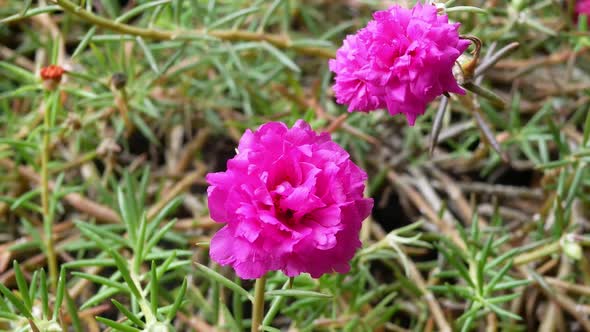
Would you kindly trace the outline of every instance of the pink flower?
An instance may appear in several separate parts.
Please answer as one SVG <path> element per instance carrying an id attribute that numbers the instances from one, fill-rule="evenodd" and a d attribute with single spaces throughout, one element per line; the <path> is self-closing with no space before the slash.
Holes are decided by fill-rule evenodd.
<path id="1" fill-rule="evenodd" d="M 373 200 L 363 198 L 364 184 L 367 174 L 351 161 L 347 152 L 330 139 L 329 133 L 316 134 L 304 120 L 300 120 L 291 128 L 280 122 L 267 123 L 254 132 L 247 130 L 241 138 L 236 156 L 227 163 L 227 171 L 208 174 L 208 202 L 211 218 L 226 225 L 213 236 L 210 246 L 211 259 L 222 265 L 231 265 L 239 277 L 246 279 L 259 278 L 268 271 L 281 270 L 289 277 L 309 272 L 313 278 L 332 272 L 346 273 L 349 269 L 349 262 L 360 245 L 359 234 L 362 221 L 371 213 Z"/>
<path id="2" fill-rule="evenodd" d="M 344 40 L 343 45 L 337 52 L 336 58 L 329 61 L 330 70 L 336 74 L 334 89 L 338 104 L 349 104 L 348 111 L 369 111 L 386 107 L 391 115 L 403 113 L 412 126 L 417 116 L 423 114 L 427 105 L 438 96 L 446 92 L 463 94 L 464 90 L 458 85 L 451 71 L 457 59 L 469 46 L 469 41 L 459 39 L 459 23 L 449 24 L 447 15 L 437 15 L 436 6 L 418 4 L 411 10 L 393 6 L 389 10 L 376 12 L 367 26 Z"/>
<path id="3" fill-rule="evenodd" d="M 585 14 L 585 15 L 589 16 L 589 20 L 590 18 L 590 0 L 578 0 L 577 2 L 576 0 L 575 11 L 577 15 L 581 15 Z"/>

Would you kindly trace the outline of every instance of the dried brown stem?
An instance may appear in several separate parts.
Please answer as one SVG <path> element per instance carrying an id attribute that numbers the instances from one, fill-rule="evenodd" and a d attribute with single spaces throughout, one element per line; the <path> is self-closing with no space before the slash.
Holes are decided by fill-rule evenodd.
<path id="1" fill-rule="evenodd" d="M 114 223 L 118 223 L 120 219 L 118 215 L 115 211 L 108 207 L 100 204 L 88 199 L 81 195 L 76 193 L 70 193 L 64 196 L 64 200 L 73 207 L 79 211 L 87 214 L 103 222 Z M 5 159 L 0 160 L 0 165 L 10 169 L 16 169 L 20 175 L 29 181 L 36 184 L 40 184 L 40 177 L 32 168 L 25 166 L 16 166 L 13 161 Z M 50 190 L 54 189 L 55 184 L 50 182 L 49 185 Z"/>
<path id="2" fill-rule="evenodd" d="M 188 190 L 194 184 L 196 180 L 202 178 L 206 171 L 206 167 L 202 164 L 199 163 L 196 171 L 189 173 L 182 179 L 173 186 L 169 191 L 165 193 L 163 198 L 161 199 L 148 210 L 147 218 L 150 220 L 156 216 L 167 204 L 179 195 Z"/>
<path id="3" fill-rule="evenodd" d="M 400 176 L 394 171 L 392 170 L 388 172 L 388 179 L 403 192 L 414 204 L 419 210 L 423 214 L 457 245 L 460 248 L 465 249 L 465 245 L 456 229 L 440 218 L 437 213 L 425 200 L 417 191 L 407 184 L 400 180 Z"/>

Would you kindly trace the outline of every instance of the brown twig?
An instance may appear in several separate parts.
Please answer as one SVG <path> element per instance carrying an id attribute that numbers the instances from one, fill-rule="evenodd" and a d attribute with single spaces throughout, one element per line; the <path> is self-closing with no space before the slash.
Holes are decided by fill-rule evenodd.
<path id="1" fill-rule="evenodd" d="M 490 184 L 482 182 L 475 182 L 471 181 L 469 182 L 463 181 L 461 182 L 455 182 L 456 186 L 462 191 L 472 193 L 510 198 L 528 199 L 537 200 L 543 199 L 545 196 L 542 189 L 536 188 L 529 188 L 507 185 Z M 432 184 L 435 188 L 444 189 L 448 185 L 448 181 L 433 181 Z"/>
<path id="2" fill-rule="evenodd" d="M 120 219 L 118 215 L 115 211 L 108 207 L 92 201 L 77 193 L 70 193 L 64 196 L 64 200 L 73 207 L 79 211 L 87 214 L 103 222 L 114 223 L 118 223 Z M 0 165 L 1 165 L 9 169 L 16 169 L 20 175 L 29 181 L 36 184 L 40 184 L 40 177 L 32 168 L 25 166 L 16 166 L 13 161 L 5 159 L 0 159 Z M 54 183 L 49 183 L 50 190 L 54 189 L 55 185 Z"/>
<path id="3" fill-rule="evenodd" d="M 423 297 L 427 303 L 430 311 L 440 331 L 447 332 L 451 332 L 452 330 L 450 325 L 446 319 L 440 305 L 437 301 L 432 292 L 429 291 L 424 280 L 422 276 L 412 261 L 413 260 L 407 260 L 408 271 L 412 280 L 422 293 Z"/>
<path id="4" fill-rule="evenodd" d="M 179 195 L 188 190 L 194 184 L 196 180 L 202 178 L 206 171 L 206 168 L 203 164 L 199 163 L 196 171 L 189 173 L 182 179 L 173 186 L 169 191 L 165 193 L 161 199 L 148 210 L 147 218 L 150 220 L 154 218 L 167 204 Z"/>
<path id="5" fill-rule="evenodd" d="M 416 190 L 402 181 L 401 182 L 400 176 L 394 171 L 392 170 L 388 172 L 388 179 L 396 186 L 400 188 L 419 210 L 423 214 L 457 245 L 460 248 L 465 249 L 465 245 L 456 229 L 440 218 L 437 213 L 424 199 Z"/>
<path id="6" fill-rule="evenodd" d="M 208 128 L 201 128 L 195 137 L 193 137 L 189 143 L 185 145 L 184 150 L 177 164 L 173 171 L 173 174 L 180 174 L 186 170 L 194 158 L 196 152 L 200 150 L 206 142 L 211 132 Z"/>

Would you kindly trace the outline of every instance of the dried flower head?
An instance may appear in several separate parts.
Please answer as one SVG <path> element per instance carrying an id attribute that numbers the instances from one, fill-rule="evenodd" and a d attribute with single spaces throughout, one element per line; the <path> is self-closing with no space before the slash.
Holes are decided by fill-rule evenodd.
<path id="1" fill-rule="evenodd" d="M 212 259 L 222 265 L 231 265 L 240 277 L 246 279 L 258 278 L 269 271 L 280 270 L 290 277 L 309 272 L 312 277 L 318 277 L 325 273 L 335 272 L 344 273 L 349 270 L 349 262 L 360 245 L 359 234 L 362 221 L 369 215 L 373 204 L 372 199 L 363 199 L 364 183 L 367 174 L 349 159 L 349 154 L 332 140 L 328 133 L 316 134 L 304 120 L 300 120 L 291 128 L 280 122 L 267 123 L 254 132 L 248 130 L 241 138 L 236 156 L 227 162 L 227 171 L 208 174 L 208 203 L 212 220 L 227 224 L 211 239 L 210 254 Z"/>
<path id="2" fill-rule="evenodd" d="M 116 72 L 118 73 L 114 73 L 111 78 L 112 83 L 115 88 L 115 89 L 119 90 L 125 87 L 127 83 L 127 76 L 126 74 L 121 72 Z"/>
<path id="3" fill-rule="evenodd" d="M 451 72 L 457 58 L 469 47 L 469 41 L 460 39 L 458 33 L 459 23 L 449 24 L 447 15 L 438 15 L 435 5 L 424 5 L 419 3 L 412 9 L 405 9 L 395 5 L 388 10 L 376 12 L 366 27 L 360 30 L 356 34 L 347 36 L 335 59 L 330 60 L 330 69 L 336 74 L 334 89 L 338 104 L 349 104 L 348 111 L 370 111 L 380 108 L 387 108 L 392 115 L 403 112 L 409 123 L 413 125 L 417 116 L 423 114 L 428 103 L 444 93 L 449 92 L 463 94 L 464 90 L 457 83 Z"/>

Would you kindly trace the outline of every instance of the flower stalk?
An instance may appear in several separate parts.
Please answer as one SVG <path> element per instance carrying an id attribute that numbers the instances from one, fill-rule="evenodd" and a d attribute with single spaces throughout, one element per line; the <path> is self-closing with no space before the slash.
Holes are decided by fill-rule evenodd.
<path id="1" fill-rule="evenodd" d="M 45 243 L 51 287 L 54 292 L 57 288 L 57 280 L 58 276 L 57 261 L 54 245 L 53 236 L 53 219 L 51 214 L 49 198 L 50 194 L 49 187 L 49 161 L 50 157 L 51 113 L 51 108 L 55 98 L 59 98 L 59 91 L 52 91 L 49 95 L 49 104 L 44 111 L 43 134 L 41 149 L 41 198 L 43 218 L 43 222 L 45 234 Z"/>
<path id="2" fill-rule="evenodd" d="M 115 73 L 111 78 L 111 82 L 113 93 L 115 96 L 115 104 L 120 113 L 125 125 L 126 133 L 129 137 L 133 131 L 133 124 L 129 116 L 128 96 L 125 88 L 127 81 L 127 76 L 123 73 Z"/>
<path id="3" fill-rule="evenodd" d="M 504 109 L 507 103 L 499 96 L 490 90 L 477 85 L 472 82 L 467 82 L 462 85 L 462 87 L 490 101 L 492 105 L 500 109 Z"/>
<path id="4" fill-rule="evenodd" d="M 264 299 L 266 280 L 266 274 L 256 280 L 255 285 L 255 296 L 253 306 L 252 322 L 251 327 L 251 332 L 255 332 L 260 331 L 260 326 L 261 326 L 264 313 Z"/>
<path id="5" fill-rule="evenodd" d="M 535 249 L 521 254 L 515 257 L 513 264 L 516 266 L 524 265 L 544 257 L 552 255 L 559 252 L 561 250 L 561 246 L 560 241 L 555 241 L 551 243 L 540 248 Z"/>

